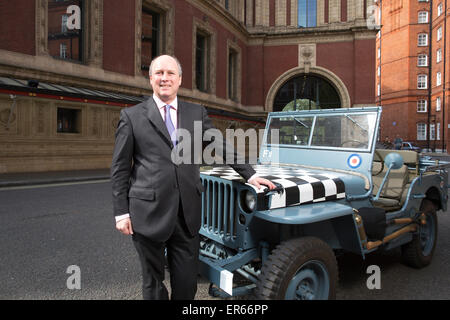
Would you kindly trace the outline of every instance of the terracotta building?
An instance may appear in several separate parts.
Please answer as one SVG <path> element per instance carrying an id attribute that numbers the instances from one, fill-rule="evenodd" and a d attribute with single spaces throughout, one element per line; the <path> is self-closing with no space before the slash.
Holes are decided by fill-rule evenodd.
<path id="1" fill-rule="evenodd" d="M 375 76 L 376 30 L 370 26 L 372 0 L 85 0 L 17 0 L 0 2 L 0 173 L 8 172 L 106 168 L 110 165 L 116 126 L 121 108 L 129 107 L 144 100 L 152 94 L 148 78 L 148 66 L 153 57 L 165 53 L 176 55 L 184 68 L 180 98 L 206 106 L 218 129 L 235 128 L 263 128 L 267 112 L 294 109 L 356 107 L 375 104 Z"/>
<path id="2" fill-rule="evenodd" d="M 421 148 L 439 151 L 446 151 L 449 137 L 448 130 L 448 95 L 443 93 L 448 85 L 448 66 L 446 66 L 447 20 L 447 0 L 406 0 L 384 1 L 378 0 L 376 4 L 379 10 L 378 14 L 382 27 L 377 39 L 377 103 L 383 107 L 381 138 L 388 137 L 392 142 L 398 135 L 405 141 L 411 141 Z"/>

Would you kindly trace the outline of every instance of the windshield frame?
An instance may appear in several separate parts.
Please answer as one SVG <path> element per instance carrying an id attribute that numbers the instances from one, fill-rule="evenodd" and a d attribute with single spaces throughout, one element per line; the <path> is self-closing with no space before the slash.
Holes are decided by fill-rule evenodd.
<path id="1" fill-rule="evenodd" d="M 302 111 L 300 112 L 293 112 L 271 113 L 266 126 L 267 129 L 264 137 L 263 144 L 268 147 L 273 147 L 297 149 L 331 150 L 336 151 L 349 151 L 361 153 L 367 153 L 371 152 L 374 140 L 377 133 L 376 131 L 378 126 L 378 110 L 375 108 L 362 108 L 358 109 L 343 109 L 339 110 L 333 109 L 327 113 L 325 109 L 320 112 L 316 110 L 309 112 Z M 369 123 L 367 145 L 364 147 L 350 147 L 324 146 L 313 144 L 313 139 L 316 133 L 317 118 L 322 119 L 328 117 L 336 117 L 347 118 L 363 130 L 367 130 L 361 127 L 361 124 L 356 121 L 354 117 L 361 115 L 373 116 L 372 119 L 368 118 Z M 270 142 L 269 133 L 273 119 L 288 118 L 291 117 L 293 122 L 299 122 L 295 119 L 300 117 L 302 121 L 306 118 L 312 118 L 312 124 L 309 132 L 308 143 L 306 144 L 290 144 L 282 143 L 276 144 Z"/>

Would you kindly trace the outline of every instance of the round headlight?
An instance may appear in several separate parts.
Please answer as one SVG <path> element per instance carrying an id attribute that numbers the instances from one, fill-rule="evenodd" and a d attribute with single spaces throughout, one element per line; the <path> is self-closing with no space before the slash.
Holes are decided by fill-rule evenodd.
<path id="1" fill-rule="evenodd" d="M 256 207 L 256 196 L 252 191 L 248 190 L 244 192 L 244 202 L 246 210 L 244 211 L 253 212 Z"/>

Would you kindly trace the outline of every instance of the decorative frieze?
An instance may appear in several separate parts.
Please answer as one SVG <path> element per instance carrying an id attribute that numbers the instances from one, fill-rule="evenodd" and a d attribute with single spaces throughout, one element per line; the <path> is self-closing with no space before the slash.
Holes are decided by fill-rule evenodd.
<path id="1" fill-rule="evenodd" d="M 310 68 L 316 66 L 316 44 L 312 43 L 314 44 L 301 44 L 297 47 L 299 47 L 299 67 L 300 67 L 304 68 L 305 72 L 305 73 L 309 73 Z"/>

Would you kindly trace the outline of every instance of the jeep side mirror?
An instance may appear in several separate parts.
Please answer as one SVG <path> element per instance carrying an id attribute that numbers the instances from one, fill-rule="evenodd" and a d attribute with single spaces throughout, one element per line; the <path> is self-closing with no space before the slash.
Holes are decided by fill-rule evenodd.
<path id="1" fill-rule="evenodd" d="M 386 156 L 384 160 L 386 166 L 390 169 L 400 169 L 403 165 L 404 161 L 402 156 L 398 153 L 392 152 L 387 155 Z"/>
<path id="2" fill-rule="evenodd" d="M 384 158 L 384 162 L 388 169 L 386 173 L 380 186 L 376 196 L 374 199 L 375 201 L 379 199 L 382 190 L 386 182 L 388 177 L 391 170 L 392 169 L 400 169 L 403 165 L 404 161 L 402 156 L 399 153 L 391 152 Z"/>

